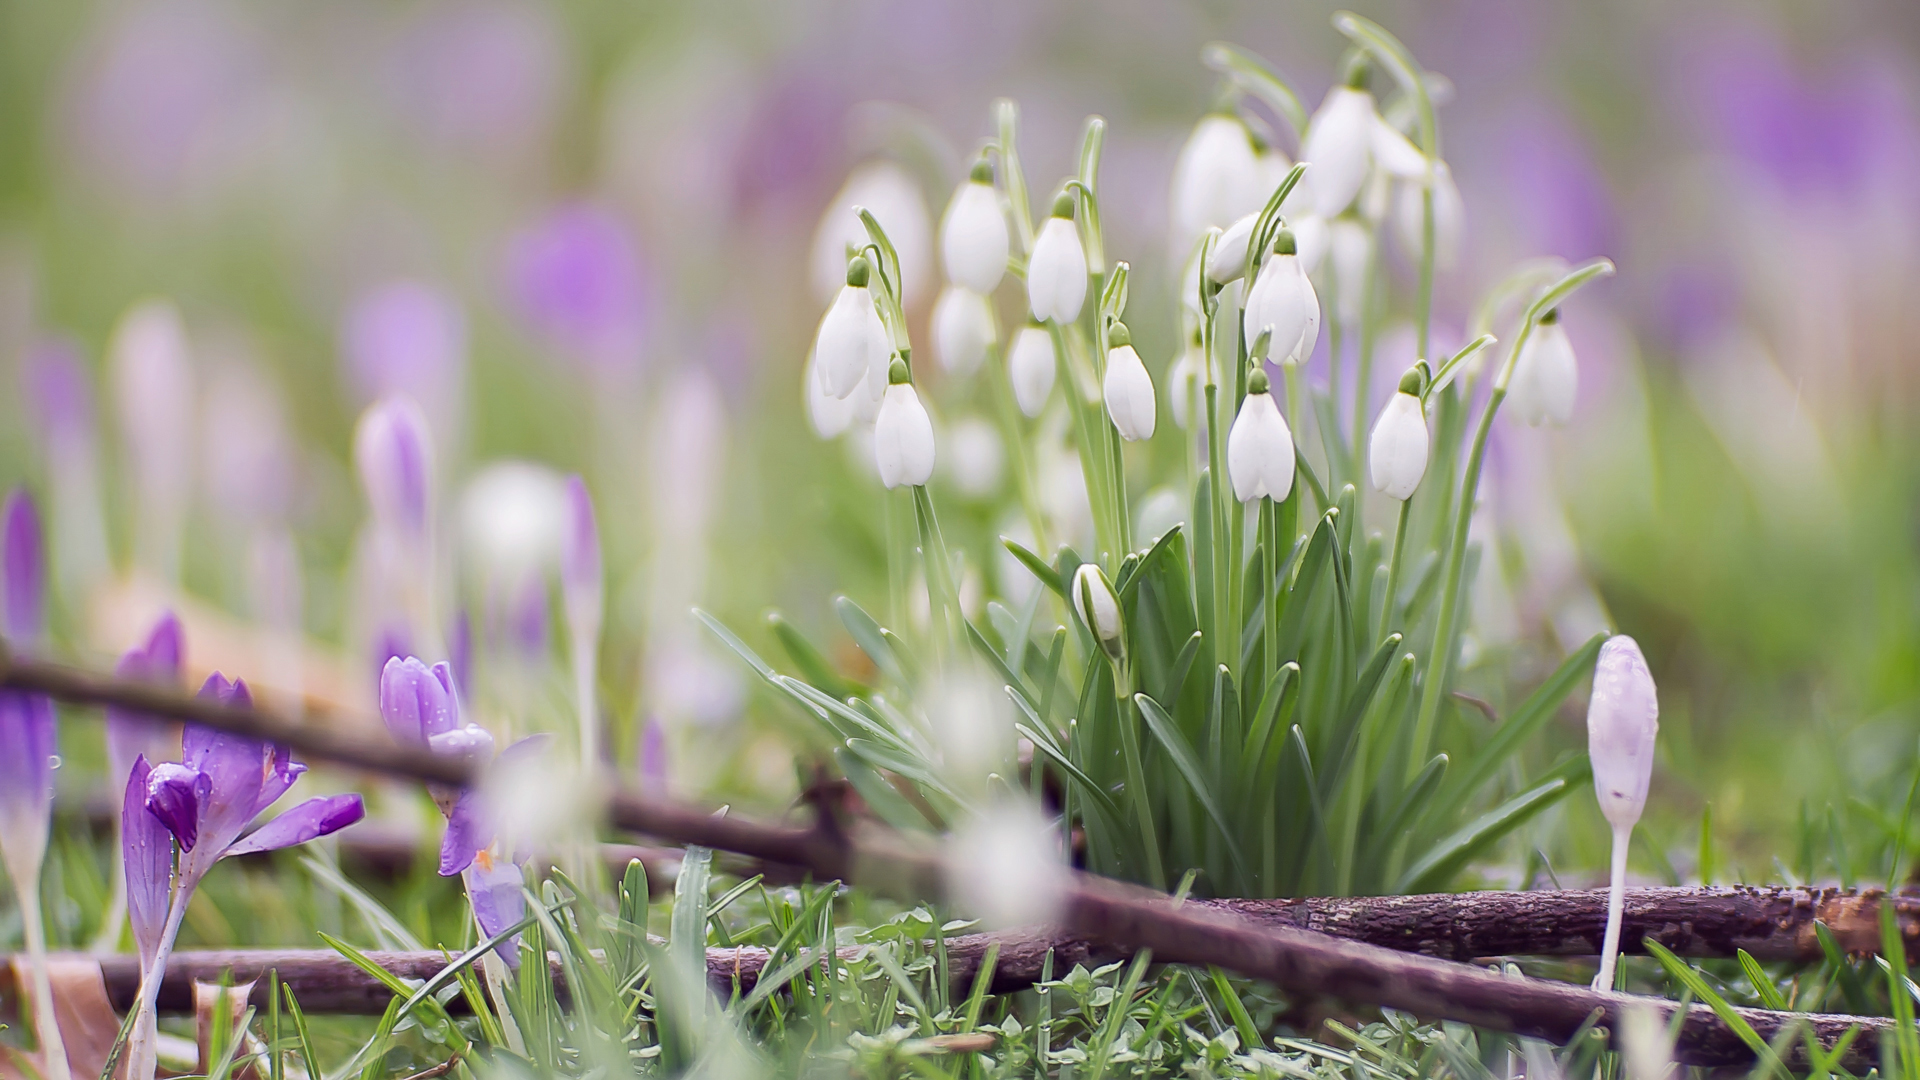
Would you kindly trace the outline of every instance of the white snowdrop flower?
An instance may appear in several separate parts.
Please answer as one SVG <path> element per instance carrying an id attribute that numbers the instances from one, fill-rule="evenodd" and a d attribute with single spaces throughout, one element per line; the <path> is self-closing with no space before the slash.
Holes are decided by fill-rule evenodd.
<path id="1" fill-rule="evenodd" d="M 1010 240 L 1007 219 L 993 184 L 990 164 L 984 159 L 976 163 L 968 180 L 957 189 L 943 217 L 940 228 L 940 244 L 943 263 L 949 280 L 981 294 L 991 294 L 1005 273 L 1010 250 Z"/>
<path id="2" fill-rule="evenodd" d="M 1372 483 L 1377 490 L 1394 499 L 1404 501 L 1411 497 L 1421 482 L 1429 460 L 1429 434 L 1420 397 L 1422 376 L 1417 368 L 1403 376 L 1399 388 L 1381 412 L 1371 434 L 1369 448 Z"/>
<path id="3" fill-rule="evenodd" d="M 1083 246 L 1074 221 L 1074 201 L 1071 194 L 1063 193 L 1056 199 L 1051 216 L 1035 240 L 1028 267 L 1027 283 L 1031 312 L 1036 321 L 1054 320 L 1062 324 L 1069 324 L 1079 317 L 1088 289 L 1088 266 Z"/>
<path id="4" fill-rule="evenodd" d="M 1102 649 L 1115 659 L 1124 652 L 1124 621 L 1119 599 L 1106 575 L 1094 563 L 1082 563 L 1076 571 L 1072 582 L 1073 604 L 1082 621 L 1093 634 Z"/>
<path id="5" fill-rule="evenodd" d="M 919 184 L 904 170 L 893 162 L 877 161 L 857 168 L 831 202 L 815 233 L 810 262 L 813 283 L 819 303 L 829 300 L 841 283 L 849 253 L 864 248 L 870 238 L 854 207 L 866 208 L 885 231 L 901 262 L 903 300 L 926 296 L 932 274 L 933 230 Z"/>
<path id="6" fill-rule="evenodd" d="M 1532 427 L 1546 423 L 1564 425 L 1571 419 L 1577 391 L 1577 369 L 1574 352 L 1555 309 L 1542 316 L 1516 358 L 1508 389 L 1508 397 L 1522 419 Z"/>
<path id="7" fill-rule="evenodd" d="M 987 297 L 964 285 L 951 285 L 942 291 L 932 313 L 933 342 L 935 355 L 945 369 L 956 376 L 970 375 L 982 365 L 990 348 L 997 340 L 997 329 L 992 307 Z"/>
<path id="8" fill-rule="evenodd" d="M 1243 215 L 1257 212 L 1273 187 L 1262 183 L 1265 177 L 1250 131 L 1239 117 L 1218 111 L 1202 118 L 1184 145 L 1176 161 L 1171 182 L 1171 216 L 1176 250 L 1184 251 L 1209 227 L 1224 227 Z"/>
<path id="9" fill-rule="evenodd" d="M 1023 414 L 1030 418 L 1038 418 L 1044 409 L 1055 381 L 1057 368 L 1054 346 L 1049 332 L 1042 326 L 1029 324 L 1021 329 L 1014 339 L 1008 354 L 1009 377 L 1016 401 Z"/>
<path id="10" fill-rule="evenodd" d="M 985 498 L 998 490 L 1002 478 L 1005 461 L 1005 451 L 999 430 L 991 423 L 979 417 L 966 417 L 951 424 L 946 433 L 947 452 L 942 455 L 947 474 L 962 494 L 972 498 Z"/>
<path id="11" fill-rule="evenodd" d="M 1130 342 L 1130 333 L 1124 323 L 1116 323 L 1110 333 L 1103 393 L 1109 417 L 1124 440 L 1134 441 L 1150 438 L 1156 427 L 1156 410 L 1155 389 L 1142 361 Z"/>
<path id="12" fill-rule="evenodd" d="M 1184 430 L 1191 425 L 1193 404 L 1199 395 L 1198 384 L 1204 373 L 1204 359 L 1197 333 L 1189 337 L 1187 346 L 1172 366 L 1167 375 L 1171 413 L 1176 425 Z"/>
<path id="13" fill-rule="evenodd" d="M 1263 331 L 1271 330 L 1271 357 L 1282 362 L 1310 357 L 1317 337 L 1320 314 L 1317 296 L 1298 258 L 1295 239 L 1290 230 L 1282 229 L 1276 242 L 1274 254 L 1264 259 L 1243 310 L 1243 331 L 1247 342 L 1254 342 Z"/>
<path id="14" fill-rule="evenodd" d="M 1348 215 L 1333 221 L 1329 228 L 1329 248 L 1330 266 L 1335 294 L 1335 313 L 1343 325 L 1352 326 L 1358 323 L 1362 315 L 1361 305 L 1365 294 L 1367 273 L 1372 254 L 1371 233 L 1364 224 Z"/>
<path id="15" fill-rule="evenodd" d="M 1595 989 L 1611 990 L 1623 911 L 1626 864 L 1631 831 L 1643 811 L 1650 781 L 1658 727 L 1657 691 L 1641 650 L 1631 636 L 1615 635 L 1602 645 L 1595 668 L 1587 721 L 1590 757 L 1596 793 L 1603 815 L 1612 827 L 1612 859 L 1608 920 Z"/>
<path id="16" fill-rule="evenodd" d="M 1294 234 L 1297 254 L 1303 274 L 1314 274 L 1329 250 L 1330 243 L 1330 232 L 1326 219 L 1314 214 L 1308 214 L 1289 219 L 1287 226 Z"/>
<path id="17" fill-rule="evenodd" d="M 964 661 L 940 678 L 926 697 L 928 726 L 941 753 L 942 773 L 963 789 L 978 789 L 989 771 L 1006 767 L 1013 757 L 1015 737 L 1013 707 L 1000 682 L 992 679 L 974 665 Z"/>
<path id="18" fill-rule="evenodd" d="M 849 262 L 845 271 L 845 284 L 820 322 L 815 341 L 814 352 L 817 373 L 826 392 L 836 398 L 846 398 L 856 389 L 874 365 L 876 353 L 883 358 L 890 352 L 888 336 L 868 286 L 870 267 L 865 257 L 856 257 Z"/>
<path id="19" fill-rule="evenodd" d="M 1424 153 L 1403 134 L 1375 112 L 1369 140 L 1369 148 L 1374 164 L 1385 174 L 1403 180 L 1425 180 L 1427 159 Z"/>
<path id="20" fill-rule="evenodd" d="M 1310 164 L 1315 200 L 1312 208 L 1323 217 L 1333 218 L 1351 204 L 1367 178 L 1377 117 L 1372 95 L 1355 85 L 1364 75 L 1364 69 L 1357 64 L 1346 83 L 1332 88 L 1310 121 L 1302 149 L 1302 158 Z"/>
<path id="21" fill-rule="evenodd" d="M 935 460 L 935 441 L 930 419 L 911 382 L 905 362 L 895 359 L 892 364 L 889 381 L 875 421 L 875 457 L 881 480 L 887 488 L 925 485 L 931 477 Z"/>
<path id="22" fill-rule="evenodd" d="M 808 419 L 817 436 L 822 439 L 831 439 L 844 432 L 853 421 L 856 404 L 853 394 L 843 398 L 837 398 L 827 392 L 823 382 L 816 370 L 816 355 L 810 350 L 803 373 L 803 392 L 805 396 Z"/>
<path id="23" fill-rule="evenodd" d="M 887 364 L 883 363 L 870 368 L 857 389 L 845 399 L 852 404 L 853 419 L 860 425 L 870 427 L 877 417 L 887 386 Z"/>
<path id="24" fill-rule="evenodd" d="M 990 803 L 980 816 L 960 827 L 952 841 L 946 869 L 949 888 L 960 907 L 978 917 L 986 928 L 999 929 L 1056 922 L 1061 915 L 1063 899 L 1070 882 L 1058 837 L 1042 814 L 1025 801 L 1006 799 Z"/>
<path id="25" fill-rule="evenodd" d="M 1228 472 L 1236 497 L 1243 503 L 1265 497 L 1283 501 L 1292 491 L 1296 462 L 1292 433 L 1270 393 L 1269 379 L 1263 368 L 1256 368 L 1249 379 L 1247 395 L 1229 432 L 1227 451 Z"/>
<path id="26" fill-rule="evenodd" d="M 1245 275 L 1252 232 L 1259 216 L 1257 212 L 1242 216 L 1224 230 L 1212 251 L 1208 268 L 1208 277 L 1217 284 L 1225 285 Z M 1197 280 L 1188 284 L 1197 286 Z M 1197 303 L 1197 295 L 1192 299 Z"/>
<path id="27" fill-rule="evenodd" d="M 1447 163 L 1436 161 L 1434 167 L 1435 264 L 1442 269 L 1451 269 L 1458 261 L 1464 229 L 1464 205 Z M 1395 215 L 1399 239 L 1411 259 L 1418 259 L 1423 247 L 1425 182 L 1411 182 L 1399 185 Z"/>

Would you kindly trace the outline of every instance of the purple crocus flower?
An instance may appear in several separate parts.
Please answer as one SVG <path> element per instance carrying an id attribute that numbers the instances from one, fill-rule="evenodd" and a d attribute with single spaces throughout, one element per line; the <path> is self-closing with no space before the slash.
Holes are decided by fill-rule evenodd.
<path id="1" fill-rule="evenodd" d="M 648 284 L 640 255 L 624 223 L 607 209 L 590 203 L 564 204 L 514 238 L 507 253 L 507 285 L 512 303 L 531 330 L 568 358 L 610 373 L 632 370 L 639 360 L 647 314 Z"/>
<path id="2" fill-rule="evenodd" d="M 100 500 L 94 413 L 91 385 L 80 347 L 69 338 L 55 337 L 34 343 L 22 358 L 21 374 L 26 416 L 36 435 L 47 467 L 52 533 L 52 569 L 65 596 L 85 595 L 109 566 Z"/>
<path id="3" fill-rule="evenodd" d="M 106 712 L 106 737 L 110 774 L 116 776 L 128 774 L 137 758 L 144 756 L 150 761 L 164 760 L 172 757 L 180 744 L 168 722 L 121 708 L 109 706 Z M 154 624 L 145 642 L 125 652 L 116 667 L 116 675 L 122 678 L 138 679 L 172 687 L 180 682 L 185 652 L 184 635 L 180 620 L 171 612 L 166 612 Z"/>
<path id="4" fill-rule="evenodd" d="M 355 462 L 378 528 L 413 545 L 426 545 L 432 514 L 433 463 L 432 441 L 425 418 L 418 405 L 405 395 L 390 395 L 368 408 L 359 421 L 354 440 Z"/>
<path id="5" fill-rule="evenodd" d="M 602 556 L 592 499 L 581 477 L 573 475 L 566 481 L 566 510 L 560 555 L 560 573 L 579 712 L 582 759 L 589 772 L 596 767 L 599 757 L 599 721 L 596 698 L 597 656 L 603 617 L 604 589 Z"/>
<path id="6" fill-rule="evenodd" d="M 435 791 L 435 800 L 448 822 L 441 849 L 439 874 L 461 876 L 482 935 L 492 937 L 524 916 L 523 879 L 513 853 L 502 850 L 497 828 L 477 790 L 468 789 L 457 792 Z M 495 741 L 482 726 L 462 721 L 454 676 L 449 664 L 442 660 L 430 668 L 415 656 L 389 660 L 381 677 L 380 704 L 382 716 L 396 740 L 409 746 L 424 746 L 436 754 L 478 763 L 493 762 Z M 502 757 L 528 754 L 546 741 L 544 736 L 534 736 L 509 746 Z M 509 964 L 517 964 L 517 937 L 502 943 L 499 953 Z"/>
<path id="7" fill-rule="evenodd" d="M 324 836 L 359 821 L 365 815 L 361 795 L 351 793 L 313 798 L 288 810 L 243 839 L 242 830 L 286 792 L 307 767 L 292 760 L 290 749 L 190 724 L 184 728 L 182 761 L 150 764 L 142 754 L 132 766 L 123 804 L 123 853 L 135 939 L 142 951 L 143 989 L 130 1051 L 129 1080 L 151 1080 L 153 1073 L 154 1002 L 167 959 L 195 889 L 209 870 L 224 857 L 276 850 Z M 214 672 L 202 687 L 199 697 L 239 706 L 252 704 L 246 684 Z"/>

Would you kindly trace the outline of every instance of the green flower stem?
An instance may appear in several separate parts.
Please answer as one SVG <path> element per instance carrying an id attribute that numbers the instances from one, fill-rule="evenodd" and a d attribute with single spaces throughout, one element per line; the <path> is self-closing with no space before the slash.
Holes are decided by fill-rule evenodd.
<path id="1" fill-rule="evenodd" d="M 1278 504 L 1271 497 L 1263 497 L 1261 503 L 1261 527 L 1264 558 L 1262 592 L 1264 599 L 1264 647 L 1263 686 L 1274 677 L 1282 660 L 1278 657 L 1280 613 L 1278 576 L 1281 544 Z"/>
<path id="2" fill-rule="evenodd" d="M 952 578 L 952 565 L 929 491 L 924 485 L 912 487 L 912 494 L 929 599 L 931 624 L 938 654 L 944 656 L 958 648 L 962 638 L 957 591 Z"/>
<path id="3" fill-rule="evenodd" d="M 1147 869 L 1147 885 L 1165 891 L 1167 883 L 1161 857 L 1150 794 L 1145 778 L 1133 694 L 1133 678 L 1130 664 L 1124 657 L 1111 665 L 1115 683 L 1117 724 L 1119 729 L 1129 802 L 1133 805 L 1146 855 Z"/>
<path id="4" fill-rule="evenodd" d="M 1296 443 L 1299 442 L 1306 392 L 1303 380 L 1299 371 L 1300 363 L 1285 361 L 1280 364 L 1287 392 L 1287 401 L 1288 425 Z"/>
<path id="5" fill-rule="evenodd" d="M 1416 321 L 1418 329 L 1418 359 L 1429 359 L 1431 316 L 1435 258 L 1434 181 L 1433 158 L 1429 155 L 1426 186 L 1422 194 L 1422 249 L 1416 310 Z M 1430 112 L 1430 105 L 1425 108 Z"/>
<path id="6" fill-rule="evenodd" d="M 1382 633 L 1392 633 L 1396 628 L 1398 604 L 1397 599 L 1401 579 L 1412 498 L 1402 501 L 1398 510 L 1396 533 L 1389 559 L 1389 570 L 1381 620 Z"/>
<path id="7" fill-rule="evenodd" d="M 1207 409 L 1207 430 L 1209 453 L 1211 511 L 1213 519 L 1211 532 L 1213 609 L 1215 626 L 1212 631 L 1215 663 L 1233 669 L 1238 659 L 1230 645 L 1233 640 L 1231 615 L 1228 609 L 1231 589 L 1228 571 L 1232 550 L 1227 533 L 1230 519 L 1227 504 L 1224 440 L 1219 437 L 1218 388 L 1210 379 L 1204 390 Z"/>
<path id="8" fill-rule="evenodd" d="M 1001 181 L 1009 201 L 1022 254 L 1030 254 L 1035 237 L 1027 186 L 1019 160 L 1016 143 L 1018 107 L 1011 99 L 998 99 L 994 106 L 997 130 L 997 146 L 1001 164 Z"/>
<path id="9" fill-rule="evenodd" d="M 40 899 L 40 861 L 36 859 L 30 867 L 12 866 L 20 916 L 30 961 L 30 978 L 32 989 L 32 1012 L 35 1031 L 46 1066 L 45 1080 L 71 1080 L 69 1064 L 61 1033 L 57 1023 L 47 957 L 47 948 Z"/>

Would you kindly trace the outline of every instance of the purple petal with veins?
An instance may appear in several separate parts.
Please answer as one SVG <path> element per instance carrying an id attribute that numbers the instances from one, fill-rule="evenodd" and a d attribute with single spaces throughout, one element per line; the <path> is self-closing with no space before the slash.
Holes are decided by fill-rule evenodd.
<path id="1" fill-rule="evenodd" d="M 145 805 L 148 811 L 164 825 L 179 842 L 183 851 L 191 851 L 198 843 L 202 817 L 212 799 L 213 781 L 207 774 L 178 763 L 164 763 L 152 768 L 147 778 Z"/>
<path id="2" fill-rule="evenodd" d="M 395 739 L 407 745 L 426 745 L 431 736 L 452 729 L 456 724 L 455 705 L 446 684 L 418 658 L 410 657 L 393 657 L 387 661 L 380 678 L 380 705 L 382 716 Z"/>
<path id="3" fill-rule="evenodd" d="M 524 875 L 516 864 L 476 858 L 462 874 L 471 907 L 481 931 L 487 938 L 491 938 L 521 920 L 525 914 Z M 496 951 L 509 965 L 518 967 L 518 934 L 499 944 Z"/>
<path id="4" fill-rule="evenodd" d="M 179 744 L 173 737 L 171 723 L 142 714 L 111 706 L 106 709 L 106 738 L 110 767 L 116 776 L 128 771 L 137 757 L 144 756 L 150 761 L 172 758 Z M 116 676 L 146 680 L 173 688 L 179 683 L 184 651 L 184 634 L 178 619 L 171 611 L 163 614 L 151 630 L 145 643 L 126 651 L 116 667 Z"/>
<path id="5" fill-rule="evenodd" d="M 201 806 L 200 830 L 216 852 L 231 844 L 256 815 L 268 771 L 271 749 L 263 742 L 190 724 L 185 727 L 183 743 L 185 765 L 207 776 L 211 782 L 211 798 Z M 199 696 L 237 706 L 251 706 L 251 698 L 243 680 L 229 682 L 217 671 L 205 682 Z"/>
<path id="6" fill-rule="evenodd" d="M 229 856 L 271 851 L 302 843 L 330 834 L 362 820 L 366 814 L 361 795 L 349 793 L 313 798 L 295 806 L 228 848 L 225 853 Z"/>
<path id="7" fill-rule="evenodd" d="M 42 544 L 40 519 L 32 498 L 24 488 L 17 488 L 7 498 L 4 511 L 4 550 L 0 560 L 3 565 L 5 634 L 15 649 L 36 647 L 45 629 L 45 558 Z"/>
<path id="8" fill-rule="evenodd" d="M 149 779 L 152 768 L 143 755 L 133 762 L 124 794 L 121 821 L 121 829 L 128 911 L 143 972 L 156 954 L 167 913 L 172 859 L 171 837 L 165 824 L 147 808 Z"/>
<path id="9" fill-rule="evenodd" d="M 477 853 L 491 843 L 492 833 L 485 820 L 485 807 L 477 791 L 468 789 L 461 792 L 449 816 L 440 854 L 439 875 L 450 876 L 462 873 L 473 863 Z"/>

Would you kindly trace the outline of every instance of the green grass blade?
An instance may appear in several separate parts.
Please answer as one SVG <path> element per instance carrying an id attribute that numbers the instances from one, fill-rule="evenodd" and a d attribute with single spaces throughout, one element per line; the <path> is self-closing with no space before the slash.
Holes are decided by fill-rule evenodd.
<path id="1" fill-rule="evenodd" d="M 1197 756 L 1172 719 L 1159 704 L 1146 694 L 1135 694 L 1134 699 L 1147 726 L 1161 744 L 1224 840 L 1237 870 L 1243 877 L 1248 873 L 1245 856 L 1217 797 L 1222 786 L 1205 773 Z"/>
<path id="2" fill-rule="evenodd" d="M 1477 855 L 1568 793 L 1572 786 L 1565 778 L 1555 778 L 1515 797 L 1482 815 L 1443 840 L 1405 872 L 1393 891 L 1400 893 L 1427 892 L 1443 887 L 1449 879 Z"/>
<path id="3" fill-rule="evenodd" d="M 1505 768 L 1522 745 L 1536 734 L 1555 713 L 1568 695 L 1591 674 L 1597 656 L 1608 635 L 1601 633 L 1595 635 L 1561 662 L 1551 675 L 1508 716 L 1466 764 L 1458 780 L 1444 797 L 1444 812 L 1450 815 L 1466 803 Z"/>
<path id="4" fill-rule="evenodd" d="M 1767 1072 L 1790 1076 L 1774 1050 L 1757 1033 L 1748 1022 L 1691 967 L 1657 942 L 1649 938 L 1642 941 L 1645 947 L 1662 965 L 1670 976 L 1687 988 L 1695 997 L 1709 1005 L 1722 1022 L 1752 1050 Z"/>

